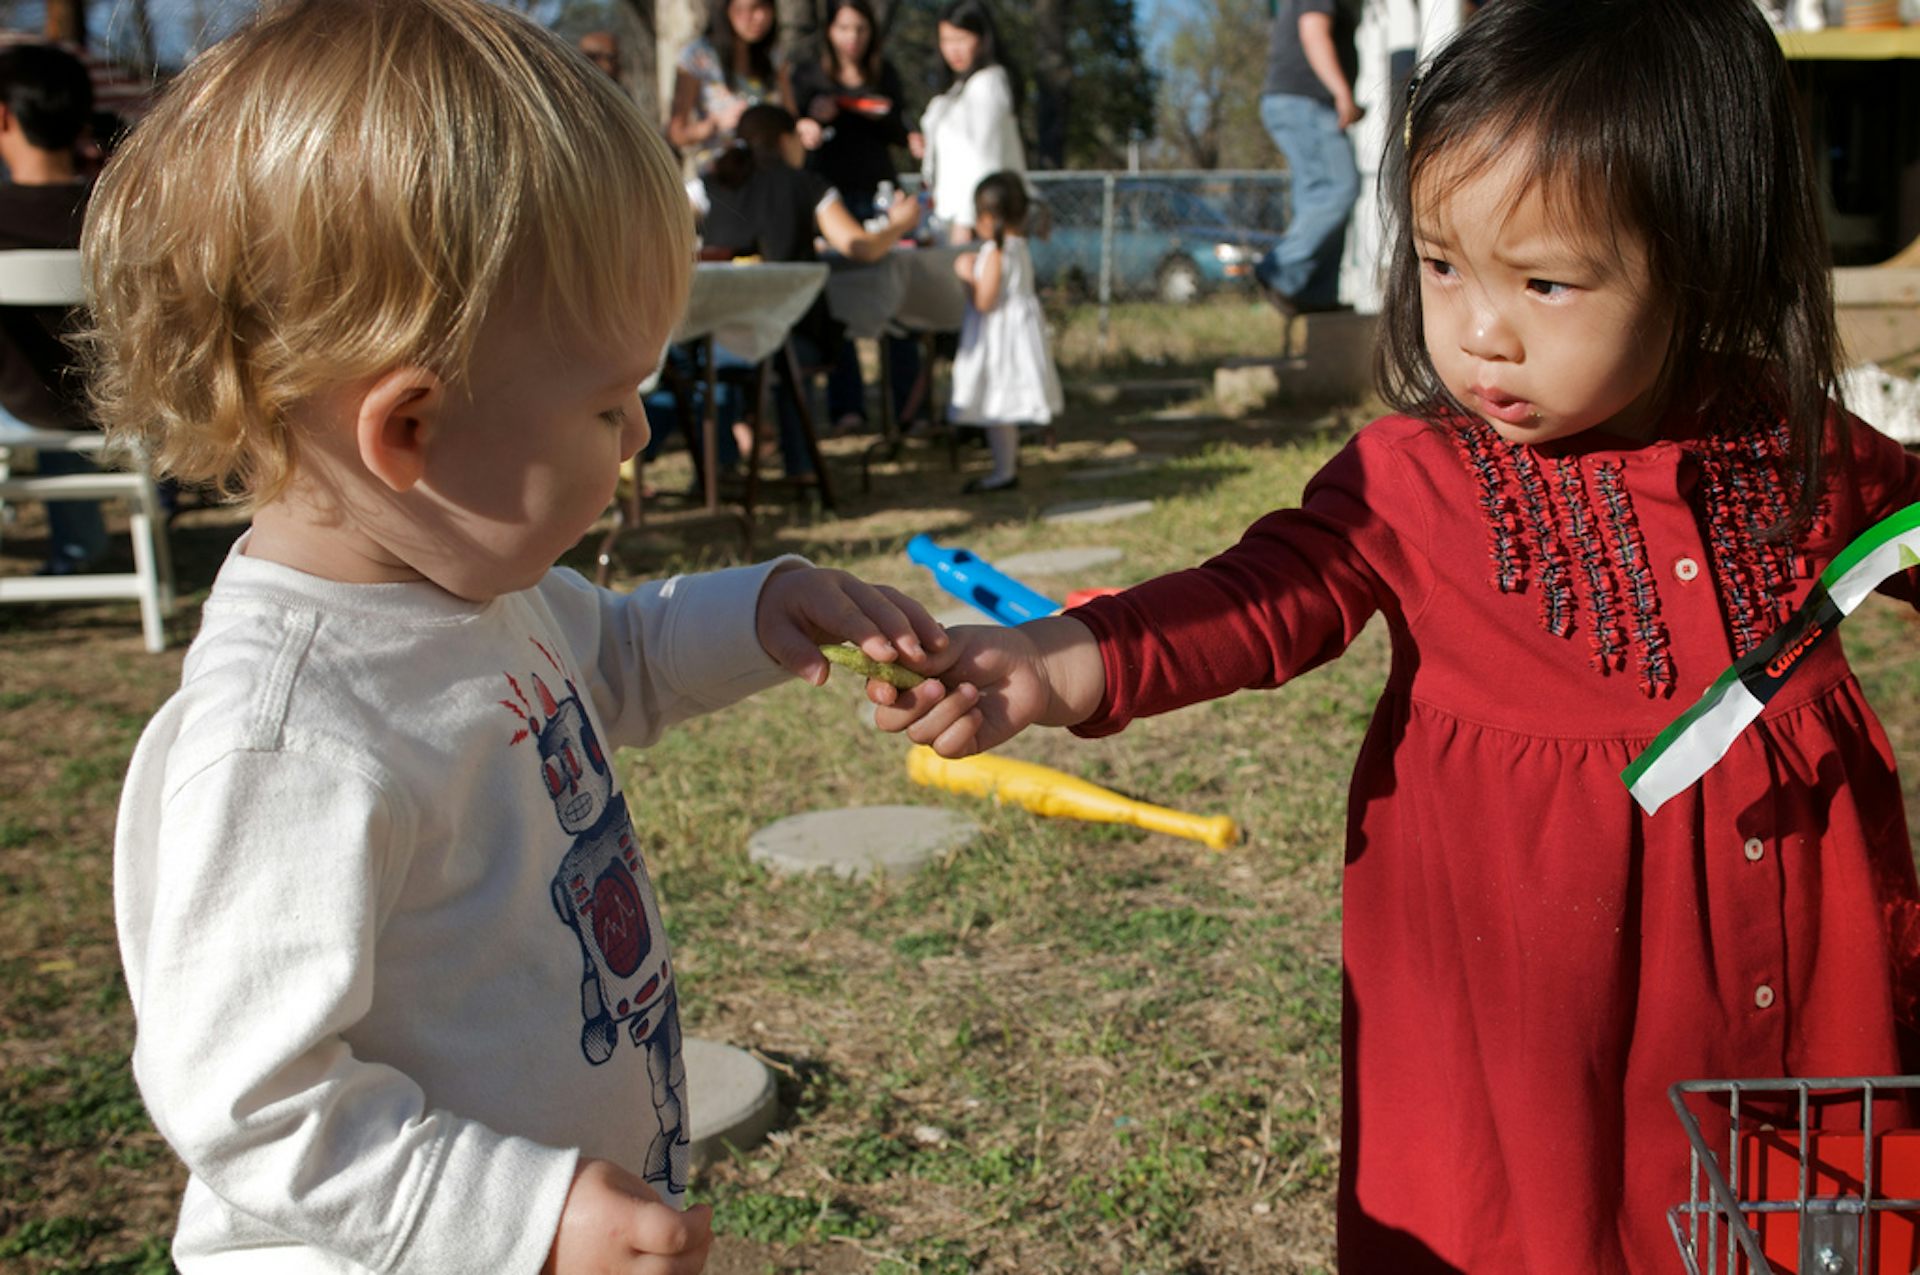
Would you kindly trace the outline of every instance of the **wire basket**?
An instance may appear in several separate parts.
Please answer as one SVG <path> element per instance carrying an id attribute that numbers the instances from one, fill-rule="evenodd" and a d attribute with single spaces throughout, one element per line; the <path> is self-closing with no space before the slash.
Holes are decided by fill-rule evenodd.
<path id="1" fill-rule="evenodd" d="M 1679 1082 L 1668 1093 L 1691 1144 L 1690 1198 L 1668 1210 L 1669 1226 L 1689 1275 L 1912 1275 L 1920 1266 L 1920 1129 L 1893 1127 L 1906 1119 L 1920 1076 Z"/>

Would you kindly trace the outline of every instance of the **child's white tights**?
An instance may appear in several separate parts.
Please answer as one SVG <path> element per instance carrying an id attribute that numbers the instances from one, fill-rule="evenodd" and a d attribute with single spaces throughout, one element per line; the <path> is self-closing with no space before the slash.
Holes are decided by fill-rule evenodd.
<path id="1" fill-rule="evenodd" d="M 984 427 L 993 463 L 993 469 L 986 482 L 999 484 L 1013 477 L 1017 473 L 1018 457 L 1018 425 L 992 424 Z"/>

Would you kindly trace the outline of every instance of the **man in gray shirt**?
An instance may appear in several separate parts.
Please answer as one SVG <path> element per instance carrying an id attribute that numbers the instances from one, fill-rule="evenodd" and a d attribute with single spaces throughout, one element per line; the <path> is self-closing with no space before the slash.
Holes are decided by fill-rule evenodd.
<path id="1" fill-rule="evenodd" d="M 1345 131 L 1365 113 L 1355 102 L 1352 87 L 1357 65 L 1355 38 L 1362 0 L 1275 0 L 1267 70 L 1261 97 L 1261 121 L 1288 163 L 1292 213 L 1284 235 L 1255 267 L 1255 276 L 1267 296 L 1286 315 L 1337 309 L 1339 264 L 1349 218 L 1358 193 L 1359 181 L 1352 144 Z"/>

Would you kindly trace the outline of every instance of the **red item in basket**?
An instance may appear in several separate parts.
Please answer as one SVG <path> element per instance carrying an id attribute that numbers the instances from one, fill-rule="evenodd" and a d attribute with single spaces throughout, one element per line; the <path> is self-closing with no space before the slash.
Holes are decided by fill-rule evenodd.
<path id="1" fill-rule="evenodd" d="M 1797 1202 L 1800 1193 L 1798 1134 L 1771 1129 L 1742 1136 L 1742 1180 L 1737 1192 L 1744 1201 Z M 1863 1133 L 1815 1132 L 1810 1135 L 1807 1193 L 1809 1199 L 1863 1196 Z M 1875 1136 L 1873 1200 L 1920 1200 L 1920 1129 L 1883 1131 Z M 1872 1263 L 1860 1268 L 1860 1275 L 1908 1275 L 1920 1266 L 1920 1216 L 1910 1212 L 1873 1210 Z M 1817 1269 L 1801 1270 L 1800 1219 L 1797 1211 L 1746 1215 L 1762 1243 L 1763 1251 L 1779 1271 L 1794 1275 L 1820 1275 Z M 1738 1266 L 1744 1273 L 1748 1264 L 1742 1259 Z"/>

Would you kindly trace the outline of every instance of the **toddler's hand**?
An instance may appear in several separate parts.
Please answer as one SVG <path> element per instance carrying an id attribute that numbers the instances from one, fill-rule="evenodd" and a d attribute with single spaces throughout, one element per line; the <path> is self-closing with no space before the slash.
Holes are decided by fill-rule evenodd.
<path id="1" fill-rule="evenodd" d="M 949 631 L 946 652 L 921 670 L 934 674 L 926 682 L 905 691 L 877 681 L 868 681 L 868 695 L 876 705 L 876 726 L 890 732 L 905 731 L 911 741 L 929 745 L 943 756 L 955 758 L 989 750 L 1036 722 L 1046 721 L 1055 704 L 1051 675 L 1042 650 L 1025 627 L 961 626 Z"/>
<path id="2" fill-rule="evenodd" d="M 946 632 L 919 603 L 890 587 L 871 585 L 843 571 L 811 567 L 790 567 L 775 572 L 762 587 L 756 618 L 757 635 L 770 658 L 816 687 L 824 683 L 832 668 L 819 649 L 820 642 L 851 641 L 876 662 L 890 663 L 902 658 L 919 672 L 931 653 L 944 649 L 947 639 Z"/>
<path id="3" fill-rule="evenodd" d="M 610 1162 L 583 1158 L 577 1167 L 543 1275 L 696 1275 L 704 1268 L 712 1241 L 710 1206 L 700 1205 L 684 1212 L 670 1207 L 646 1181 Z"/>

